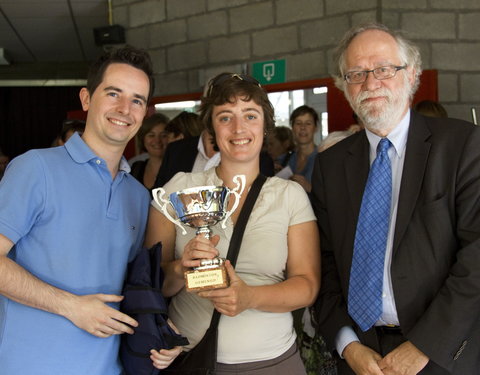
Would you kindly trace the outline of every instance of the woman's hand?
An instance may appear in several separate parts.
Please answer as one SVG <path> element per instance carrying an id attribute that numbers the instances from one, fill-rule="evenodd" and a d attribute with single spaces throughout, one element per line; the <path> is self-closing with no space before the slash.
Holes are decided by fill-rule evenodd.
<path id="1" fill-rule="evenodd" d="M 218 250 L 214 247 L 218 244 L 220 237 L 217 235 L 213 236 L 210 240 L 205 238 L 203 235 L 198 235 L 190 240 L 185 246 L 181 261 L 182 266 L 188 268 L 196 267 L 200 266 L 200 259 L 211 259 L 218 256 L 219 254 Z"/>
<path id="2" fill-rule="evenodd" d="M 253 308 L 254 288 L 247 285 L 236 273 L 231 263 L 227 259 L 225 265 L 230 281 L 230 287 L 223 289 L 218 289 L 207 291 L 203 291 L 198 293 L 199 296 L 211 300 L 216 310 L 222 314 L 229 316 L 235 316 L 247 309 Z"/>
<path id="3" fill-rule="evenodd" d="M 199 296 L 211 300 L 217 311 L 228 316 L 235 316 L 247 309 L 252 309 L 269 312 L 289 312 L 310 305 L 315 301 L 320 285 L 320 254 L 318 232 L 318 228 L 315 220 L 289 226 L 287 238 L 288 244 L 288 255 L 286 269 L 286 280 L 272 284 L 249 286 L 237 275 L 230 263 L 226 262 L 226 269 L 230 279 L 230 286 L 226 288 L 199 292 Z"/>
<path id="4" fill-rule="evenodd" d="M 168 367 L 183 350 L 182 346 L 177 346 L 169 350 L 167 349 L 161 349 L 158 351 L 153 349 L 149 352 L 151 353 L 150 358 L 152 361 L 155 368 L 162 369 Z M 169 318 L 167 322 L 176 333 L 179 334 L 179 330 L 177 328 Z"/>
<path id="5" fill-rule="evenodd" d="M 159 369 L 163 369 L 167 368 L 182 351 L 183 350 L 181 346 L 177 346 L 169 350 L 163 348 L 159 351 L 153 349 L 149 352 L 151 353 L 150 358 L 153 362 L 153 366 Z"/>

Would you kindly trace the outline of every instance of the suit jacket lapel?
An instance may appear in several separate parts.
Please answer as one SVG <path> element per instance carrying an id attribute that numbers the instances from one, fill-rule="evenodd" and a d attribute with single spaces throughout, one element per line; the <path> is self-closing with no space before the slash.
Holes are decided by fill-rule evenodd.
<path id="1" fill-rule="evenodd" d="M 397 215 L 393 247 L 393 252 L 397 249 L 411 218 L 420 193 L 431 144 L 427 140 L 431 134 L 423 118 L 411 110 L 411 117 L 407 141 L 405 157 L 398 202 Z"/>
<path id="2" fill-rule="evenodd" d="M 187 172 L 191 172 L 195 163 L 196 158 L 198 153 L 199 153 L 198 148 L 198 144 L 200 137 L 192 137 L 187 144 L 188 144 L 188 147 L 186 147 L 180 152 L 184 154 L 185 167 Z"/>
<path id="3" fill-rule="evenodd" d="M 369 158 L 369 143 L 367 138 L 365 132 L 361 132 L 349 148 L 345 163 L 345 172 L 348 191 L 352 210 L 353 228 L 353 237 L 355 234 L 356 226 L 362 199 L 370 167 Z"/>

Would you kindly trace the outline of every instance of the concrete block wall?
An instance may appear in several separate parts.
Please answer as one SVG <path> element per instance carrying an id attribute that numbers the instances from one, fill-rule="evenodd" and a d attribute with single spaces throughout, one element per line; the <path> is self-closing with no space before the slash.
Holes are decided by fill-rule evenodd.
<path id="1" fill-rule="evenodd" d="M 153 55 L 157 86 L 155 95 L 181 94 L 201 91 L 206 80 L 215 74 L 224 71 L 246 71 L 252 62 L 285 58 L 287 81 L 294 81 L 328 77 L 332 69 L 331 55 L 334 47 L 345 31 L 352 26 L 367 21 L 380 21 L 393 28 L 401 29 L 420 46 L 424 69 L 437 69 L 439 73 L 439 97 L 451 116 L 471 120 L 471 108 L 475 107 L 480 112 L 480 1 L 476 0 L 113 0 L 114 22 L 126 27 L 127 43 L 147 49 Z"/>

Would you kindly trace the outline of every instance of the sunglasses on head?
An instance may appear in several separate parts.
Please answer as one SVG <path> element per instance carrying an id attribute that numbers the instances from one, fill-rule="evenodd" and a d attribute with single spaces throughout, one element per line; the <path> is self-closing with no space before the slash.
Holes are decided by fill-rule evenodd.
<path id="1" fill-rule="evenodd" d="M 236 79 L 250 83 L 251 83 L 259 87 L 261 87 L 260 83 L 254 78 L 248 75 L 233 73 L 224 73 L 219 75 L 213 79 L 208 83 L 208 88 L 206 91 L 206 95 L 207 97 L 211 95 L 213 88 L 219 86 L 225 82 L 230 79 Z"/>

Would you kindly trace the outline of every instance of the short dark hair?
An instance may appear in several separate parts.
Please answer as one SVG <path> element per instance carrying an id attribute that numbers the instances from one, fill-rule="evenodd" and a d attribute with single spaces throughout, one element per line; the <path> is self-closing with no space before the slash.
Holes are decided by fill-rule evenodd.
<path id="1" fill-rule="evenodd" d="M 63 121 L 61 131 L 59 136 L 61 140 L 65 143 L 67 141 L 66 136 L 67 138 L 67 133 L 71 131 L 80 133 L 78 135 L 82 135 L 85 129 L 85 122 L 84 120 L 74 119 L 67 119 Z"/>
<path id="2" fill-rule="evenodd" d="M 291 113 L 290 118 L 290 123 L 292 127 L 296 118 L 305 114 L 310 114 L 314 120 L 315 126 L 317 126 L 319 121 L 319 117 L 318 114 L 315 109 L 306 105 L 301 105 L 303 106 L 298 107 Z"/>
<path id="3" fill-rule="evenodd" d="M 271 136 L 275 137 L 276 138 L 282 143 L 288 142 L 287 143 L 287 152 L 290 152 L 295 150 L 295 144 L 293 134 L 293 132 L 291 128 L 287 126 L 276 126 L 273 130 L 271 134 Z"/>
<path id="4" fill-rule="evenodd" d="M 438 102 L 430 100 L 424 100 L 419 102 L 414 106 L 414 110 L 424 115 L 425 116 L 430 117 L 447 118 L 448 114 L 445 108 Z"/>
<path id="5" fill-rule="evenodd" d="M 205 127 L 199 116 L 195 113 L 191 112 L 183 111 L 176 116 L 167 124 L 166 131 L 169 133 L 173 133 L 176 138 L 181 134 L 186 138 L 194 137 L 199 136 Z"/>
<path id="6" fill-rule="evenodd" d="M 127 64 L 144 72 L 148 77 L 150 86 L 148 100 L 149 101 L 153 94 L 154 90 L 154 83 L 152 63 L 149 54 L 145 50 L 136 48 L 132 46 L 127 45 L 121 48 L 108 51 L 103 54 L 90 66 L 87 78 L 87 83 L 86 88 L 91 96 L 102 81 L 105 71 L 110 64 L 119 63 Z"/>
<path id="7" fill-rule="evenodd" d="M 268 98 L 267 93 L 253 77 L 247 75 L 230 73 L 221 73 L 209 81 L 207 85 L 203 96 L 202 96 L 199 110 L 201 119 L 209 133 L 213 135 L 214 141 L 216 146 L 215 134 L 212 121 L 212 114 L 214 106 L 219 106 L 227 103 L 233 103 L 234 97 L 243 97 L 247 101 L 253 100 L 258 105 L 262 107 L 264 115 L 264 129 L 267 134 L 275 128 L 274 109 Z"/>
<path id="8" fill-rule="evenodd" d="M 145 152 L 147 151 L 144 144 L 144 139 L 147 133 L 149 133 L 156 125 L 161 124 L 168 124 L 169 118 L 165 115 L 161 113 L 154 113 L 154 114 L 144 119 L 141 126 L 136 135 L 136 145 L 137 149 L 141 152 Z"/>

